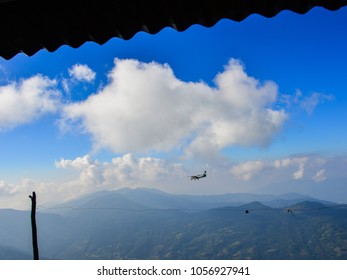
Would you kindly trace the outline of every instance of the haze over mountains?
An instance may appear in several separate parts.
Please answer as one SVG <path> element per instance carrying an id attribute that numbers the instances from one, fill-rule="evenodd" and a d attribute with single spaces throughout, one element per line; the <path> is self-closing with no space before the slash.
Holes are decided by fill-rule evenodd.
<path id="1" fill-rule="evenodd" d="M 37 217 L 40 255 L 42 259 L 347 259 L 347 206 L 326 201 L 321 201 L 308 196 L 297 194 L 277 195 L 233 194 L 205 196 L 174 195 L 151 189 L 122 189 L 118 191 L 103 191 L 74 200 L 48 209 L 39 205 Z M 30 212 L 7 209 L 0 209 L 0 259 L 30 259 L 32 255 L 30 217 Z"/>
<path id="2" fill-rule="evenodd" d="M 343 177 L 339 177 L 337 178 L 332 178 L 317 182 L 313 180 L 307 180 L 303 179 L 299 180 L 293 180 L 283 181 L 279 183 L 275 183 L 269 184 L 258 190 L 257 191 L 258 193 L 263 194 L 271 193 L 272 194 L 284 194 L 291 190 L 291 192 L 294 192 L 314 197 L 318 199 L 333 201 L 339 203 L 347 203 L 347 178 Z"/>

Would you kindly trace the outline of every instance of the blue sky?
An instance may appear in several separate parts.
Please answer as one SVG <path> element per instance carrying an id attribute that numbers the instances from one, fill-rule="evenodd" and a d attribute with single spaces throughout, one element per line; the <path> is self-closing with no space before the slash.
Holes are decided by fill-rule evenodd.
<path id="1" fill-rule="evenodd" d="M 30 57 L 20 54 L 9 60 L 0 59 L 0 202 L 3 207 L 26 207 L 28 193 L 36 189 L 43 202 L 52 203 L 102 189 L 118 189 L 124 187 L 153 187 L 175 193 L 207 194 L 232 192 L 253 191 L 275 182 L 307 180 L 318 183 L 343 176 L 347 166 L 346 143 L 347 98 L 346 91 L 347 40 L 345 34 L 347 26 L 347 8 L 332 12 L 321 8 L 315 8 L 303 15 L 285 11 L 270 19 L 255 14 L 240 22 L 222 20 L 211 28 L 195 25 L 181 33 L 167 27 L 155 35 L 140 32 L 128 41 L 115 38 L 101 46 L 88 42 L 76 50 L 65 45 L 52 54 L 43 50 Z M 209 177 L 193 185 L 186 177 L 192 173 L 201 172 L 207 168 Z"/>

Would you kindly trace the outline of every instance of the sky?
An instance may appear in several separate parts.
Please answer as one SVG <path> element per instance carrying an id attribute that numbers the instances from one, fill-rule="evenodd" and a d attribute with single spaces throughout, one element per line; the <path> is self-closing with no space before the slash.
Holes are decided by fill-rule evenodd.
<path id="1" fill-rule="evenodd" d="M 272 19 L 253 14 L 241 22 L 223 19 L 210 29 L 196 24 L 182 33 L 168 27 L 153 35 L 140 31 L 130 40 L 114 38 L 103 45 L 89 42 L 76 49 L 64 45 L 52 53 L 42 50 L 30 57 L 20 53 L 10 60 L 0 59 L 0 208 L 30 209 L 28 194 L 36 190 L 38 203 L 50 205 L 101 190 L 116 190 L 122 188 L 156 188 L 170 193 L 203 195 L 242 192 L 259 192 L 269 185 L 279 185 L 286 181 L 286 192 L 292 192 L 290 185 L 321 184 L 337 178 L 346 178 L 347 158 L 347 132 L 346 128 L 347 112 L 347 39 L 345 32 L 347 25 L 347 7 L 334 12 L 319 8 L 315 8 L 303 15 L 284 10 Z M 209 176 L 199 181 L 189 181 L 189 175 L 202 173 L 205 169 Z"/>

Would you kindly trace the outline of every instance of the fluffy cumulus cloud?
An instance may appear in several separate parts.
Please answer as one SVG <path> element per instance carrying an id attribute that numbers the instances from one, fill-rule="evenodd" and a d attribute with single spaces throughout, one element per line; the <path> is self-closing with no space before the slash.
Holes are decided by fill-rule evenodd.
<path id="1" fill-rule="evenodd" d="M 176 78 L 170 66 L 156 63 L 142 63 L 136 60 L 122 60 L 116 59 L 114 68 L 109 74 L 109 84 L 96 94 L 81 102 L 67 105 L 64 110 L 63 123 L 70 125 L 77 123 L 82 127 L 84 132 L 92 135 L 96 148 L 106 148 L 119 153 L 153 151 L 166 151 L 179 147 L 183 147 L 187 153 L 213 153 L 233 144 L 248 146 L 254 145 L 267 146 L 281 129 L 287 117 L 285 111 L 272 109 L 278 94 L 278 88 L 274 82 L 268 82 L 262 83 L 246 74 L 243 66 L 239 61 L 232 59 L 226 67 L 224 71 L 216 76 L 215 87 L 211 87 L 201 82 L 184 82 Z"/>
<path id="2" fill-rule="evenodd" d="M 152 186 L 163 180 L 173 176 L 173 174 L 178 175 L 183 174 L 183 170 L 180 164 L 170 164 L 163 160 L 158 158 L 148 157 L 136 157 L 132 154 L 126 154 L 122 156 L 113 158 L 111 161 L 103 162 L 95 160 L 89 155 L 70 160 L 68 159 L 62 159 L 56 162 L 55 164 L 57 168 L 70 169 L 78 171 L 79 175 L 78 179 L 73 182 L 74 185 L 83 186 L 86 188 L 90 187 L 94 189 L 97 188 L 105 188 L 110 189 L 126 187 L 141 187 Z"/>
<path id="3" fill-rule="evenodd" d="M 82 64 L 76 64 L 69 68 L 68 71 L 70 77 L 82 82 L 90 82 L 94 81 L 96 74 L 88 65 Z"/>
<path id="4" fill-rule="evenodd" d="M 56 162 L 55 164 L 57 168 L 70 169 L 74 169 L 80 172 L 78 183 L 80 185 L 93 185 L 97 186 L 102 184 L 103 180 L 102 173 L 103 165 L 96 160 L 92 159 L 89 155 L 86 155 L 82 157 L 77 157 L 76 159 L 72 160 L 61 159 L 61 160 Z"/>
<path id="5" fill-rule="evenodd" d="M 53 113 L 57 111 L 60 105 L 60 92 L 56 90 L 56 81 L 40 75 L 37 75 L 30 78 L 23 80 L 18 83 L 14 82 L 8 85 L 0 87 L 0 130 L 5 130 L 12 129 L 22 124 L 29 123 L 47 113 Z"/>

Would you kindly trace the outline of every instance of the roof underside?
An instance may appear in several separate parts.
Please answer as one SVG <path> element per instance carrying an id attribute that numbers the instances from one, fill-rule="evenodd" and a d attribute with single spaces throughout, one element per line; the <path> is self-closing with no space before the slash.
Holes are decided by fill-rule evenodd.
<path id="1" fill-rule="evenodd" d="M 92 1 L 72 0 L 41 1 L 37 0 L 0 0 L 0 56 L 4 58 L 9 59 L 21 52 L 30 56 L 43 49 L 53 52 L 61 46 L 66 45 L 77 48 L 86 42 L 91 41 L 102 44 L 114 37 L 125 39 L 131 39 L 138 31 L 144 31 L 153 34 L 166 27 L 171 27 L 179 31 L 183 31 L 194 24 L 199 24 L 207 27 L 211 27 L 223 18 L 240 21 L 252 14 L 258 14 L 268 17 L 272 17 L 284 10 L 289 10 L 297 13 L 304 14 L 314 7 L 319 6 L 331 10 L 336 10 L 347 5 L 347 0 L 255 0 L 181 0 L 175 1 L 131 0 L 122 1 L 112 0 L 98 0 Z"/>

